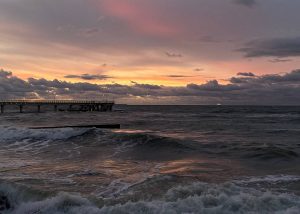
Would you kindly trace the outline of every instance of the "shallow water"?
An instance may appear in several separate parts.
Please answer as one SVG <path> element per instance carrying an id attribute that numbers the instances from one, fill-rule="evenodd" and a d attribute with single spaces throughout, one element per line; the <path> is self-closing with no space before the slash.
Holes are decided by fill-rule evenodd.
<path id="1" fill-rule="evenodd" d="M 64 112 L 39 114 L 31 113 L 22 114 L 8 113 L 0 116 L 0 193 L 12 206 L 2 212 L 0 202 L 0 213 L 154 213 L 300 213 L 300 207 L 300 107 L 251 107 L 241 106 L 237 107 L 221 106 L 125 106 L 123 111 L 107 113 L 68 113 Z M 54 126 L 105 123 L 121 123 L 122 130 L 101 130 L 81 128 L 66 128 L 51 130 L 32 130 L 27 128 L 34 126 Z"/>

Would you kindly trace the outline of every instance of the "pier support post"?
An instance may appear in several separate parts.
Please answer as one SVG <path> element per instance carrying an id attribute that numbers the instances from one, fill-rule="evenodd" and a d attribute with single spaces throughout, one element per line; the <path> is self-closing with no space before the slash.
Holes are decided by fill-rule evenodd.
<path id="1" fill-rule="evenodd" d="M 41 111 L 41 105 L 36 106 L 38 107 L 38 113 L 42 112 Z"/>
<path id="2" fill-rule="evenodd" d="M 1 105 L 1 114 L 5 113 L 4 112 L 4 105 Z"/>
<path id="3" fill-rule="evenodd" d="M 56 113 L 58 109 L 57 105 L 54 105 L 54 110 Z"/>
<path id="4" fill-rule="evenodd" d="M 69 105 L 69 111 L 72 111 L 72 105 Z"/>
<path id="5" fill-rule="evenodd" d="M 20 113 L 23 113 L 23 105 L 21 105 L 19 106 L 20 110 Z"/>

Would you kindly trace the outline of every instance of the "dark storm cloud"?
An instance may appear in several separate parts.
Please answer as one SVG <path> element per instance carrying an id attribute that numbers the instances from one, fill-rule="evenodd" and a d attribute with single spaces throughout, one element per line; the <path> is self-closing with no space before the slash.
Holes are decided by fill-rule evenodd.
<path id="1" fill-rule="evenodd" d="M 12 72 L 8 71 L 4 71 L 3 69 L 0 69 L 0 77 L 8 77 L 12 76 Z"/>
<path id="2" fill-rule="evenodd" d="M 87 74 L 84 74 L 80 75 L 67 75 L 63 77 L 71 79 L 73 78 L 74 79 L 91 80 L 105 80 L 111 78 L 110 76 L 104 75 L 99 75 Z"/>
<path id="3" fill-rule="evenodd" d="M 261 80 L 265 82 L 279 83 L 286 82 L 295 83 L 300 84 L 300 69 L 296 70 L 295 70 L 282 76 L 280 75 L 265 75 L 259 78 Z"/>
<path id="4" fill-rule="evenodd" d="M 230 82 L 234 84 L 241 84 L 246 83 L 252 78 L 246 77 L 232 77 L 231 79 L 230 77 Z"/>
<path id="5" fill-rule="evenodd" d="M 251 7 L 255 5 L 256 4 L 257 4 L 256 0 L 235 0 L 233 1 L 237 4 L 243 5 L 249 7 Z"/>
<path id="6" fill-rule="evenodd" d="M 289 84 L 287 85 L 296 84 L 300 84 L 300 69 L 289 72 L 283 75 L 275 74 L 271 74 L 259 76 L 254 76 L 236 77 L 232 77 L 230 80 L 231 83 L 235 83 L 236 84 L 240 83 L 257 84 Z M 297 86 L 300 87 L 300 85 Z"/>
<path id="7" fill-rule="evenodd" d="M 240 72 L 236 74 L 239 76 L 244 76 L 249 77 L 253 77 L 256 75 L 250 72 Z"/>
<path id="8" fill-rule="evenodd" d="M 246 44 L 244 48 L 239 49 L 239 51 L 244 52 L 246 57 L 285 57 L 300 56 L 300 37 L 295 37 L 297 38 L 282 38 L 272 39 L 258 40 L 252 41 Z"/>
<path id="9" fill-rule="evenodd" d="M 5 71 L 1 69 L 0 72 L 0 100 L 2 99 L 6 99 L 16 97 L 14 96 L 21 97 L 22 97 L 33 91 L 34 91 L 31 87 L 29 83 L 16 77 L 12 76 L 12 72 L 6 71 Z"/>
<path id="10" fill-rule="evenodd" d="M 161 89 L 161 86 L 148 84 L 135 84 L 135 87 L 146 89 L 155 90 Z"/>
<path id="11" fill-rule="evenodd" d="M 230 91 L 239 90 L 240 88 L 239 86 L 231 84 L 226 85 L 222 85 L 216 80 L 211 80 L 206 83 L 201 85 L 193 84 L 188 84 L 187 87 L 189 89 L 191 89 L 199 91 L 221 91 L 225 92 L 226 91 Z"/>
<path id="12" fill-rule="evenodd" d="M 65 90 L 69 92 L 73 91 L 74 93 L 89 91 L 97 91 L 101 88 L 98 87 L 100 86 L 96 84 L 84 83 L 72 83 L 64 81 L 60 81 L 56 79 L 55 80 L 37 79 L 33 78 L 29 78 L 28 81 L 28 83 L 34 88 L 32 89 L 36 89 L 39 91 L 45 91 L 58 89 L 59 90 Z"/>
<path id="13" fill-rule="evenodd" d="M 125 100 L 129 98 L 139 100 L 139 98 L 148 99 L 153 98 L 158 104 L 166 99 L 175 99 L 178 104 L 188 99 L 193 101 L 194 104 L 213 104 L 217 103 L 228 104 L 246 104 L 273 105 L 277 104 L 296 105 L 300 105 L 300 69 L 289 72 L 283 75 L 274 74 L 251 77 L 244 76 L 231 78 L 229 84 L 221 84 L 216 80 L 212 80 L 202 84 L 197 84 L 193 83 L 186 86 L 176 87 L 147 84 L 140 84 L 132 81 L 132 85 L 108 84 L 73 83 L 57 80 L 51 80 L 30 78 L 26 81 L 14 76 L 9 72 L 1 70 L 0 75 L 0 89 L 1 99 L 30 97 L 39 98 L 52 98 L 54 93 L 59 97 L 63 97 L 84 99 L 88 97 L 93 99 L 105 96 L 111 96 L 117 99 Z"/>
<path id="14" fill-rule="evenodd" d="M 147 89 L 156 90 L 161 89 L 161 86 L 149 84 L 140 84 L 134 81 L 132 81 L 130 82 L 134 84 L 134 88 L 135 87 L 143 89 Z"/>

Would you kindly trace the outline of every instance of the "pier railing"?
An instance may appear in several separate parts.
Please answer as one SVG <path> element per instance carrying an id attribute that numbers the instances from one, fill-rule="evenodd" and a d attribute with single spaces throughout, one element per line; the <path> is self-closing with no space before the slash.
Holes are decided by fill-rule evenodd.
<path id="1" fill-rule="evenodd" d="M 26 100 L 22 99 L 20 100 L 0 100 L 0 104 L 6 105 L 7 104 L 12 105 L 17 104 L 114 104 L 114 101 L 108 100 Z"/>
<path id="2" fill-rule="evenodd" d="M 19 107 L 21 114 L 23 111 L 23 107 L 28 105 L 29 106 L 36 106 L 37 108 L 37 112 L 41 112 L 41 107 L 44 106 L 52 106 L 54 107 L 54 111 L 63 110 L 57 107 L 62 106 L 69 106 L 67 107 L 69 108 L 65 109 L 67 111 L 112 111 L 112 109 L 114 105 L 114 101 L 106 100 L 30 100 L 23 99 L 19 100 L 0 100 L 0 113 L 4 113 L 4 110 L 5 106 L 13 106 L 15 105 Z"/>

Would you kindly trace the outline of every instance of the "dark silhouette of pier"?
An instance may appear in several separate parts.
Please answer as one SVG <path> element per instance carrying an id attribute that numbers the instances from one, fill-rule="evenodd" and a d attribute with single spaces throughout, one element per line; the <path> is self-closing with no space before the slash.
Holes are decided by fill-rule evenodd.
<path id="1" fill-rule="evenodd" d="M 55 112 L 60 111 L 83 111 L 81 112 L 94 111 L 103 112 L 112 111 L 114 105 L 114 101 L 108 101 L 86 100 L 29 100 L 23 99 L 25 100 L 4 100 L 0 101 L 0 108 L 1 108 L 0 112 L 4 114 L 6 107 L 11 106 L 16 106 L 19 108 L 19 112 L 22 113 L 24 112 L 24 107 L 27 106 L 35 107 L 36 111 L 40 113 L 43 107 L 48 107 L 46 108 L 52 107 L 52 108 Z"/>

